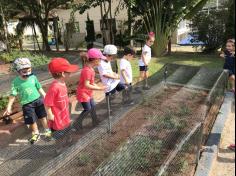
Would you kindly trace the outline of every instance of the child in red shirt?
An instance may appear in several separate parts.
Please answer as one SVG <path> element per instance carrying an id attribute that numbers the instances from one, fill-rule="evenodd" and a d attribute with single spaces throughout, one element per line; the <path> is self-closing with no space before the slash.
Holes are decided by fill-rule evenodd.
<path id="1" fill-rule="evenodd" d="M 82 123 L 84 118 L 90 113 L 91 113 L 92 120 L 93 122 L 93 126 L 96 126 L 98 123 L 98 121 L 95 108 L 95 103 L 93 97 L 93 90 L 99 90 L 103 91 L 107 88 L 104 86 L 101 87 L 95 84 L 95 74 L 94 67 L 96 67 L 100 65 L 100 60 L 104 58 L 106 56 L 103 56 L 103 55 L 99 49 L 98 49 L 93 48 L 88 51 L 87 56 L 87 62 L 81 72 L 81 74 L 77 90 L 77 99 L 82 105 L 84 109 L 84 110 L 80 115 L 77 121 L 76 123 L 75 121 L 74 127 L 77 129 L 82 129 Z"/>
<path id="2" fill-rule="evenodd" d="M 53 82 L 50 86 L 47 93 L 45 97 L 44 103 L 48 116 L 48 125 L 49 127 L 53 132 L 58 131 L 62 131 L 70 127 L 70 122 L 71 122 L 70 118 L 69 107 L 69 101 L 66 84 L 65 83 L 66 79 L 71 75 L 69 74 L 75 72 L 79 69 L 77 65 L 71 65 L 66 59 L 62 58 L 53 58 L 49 64 L 49 70 L 55 80 Z"/>

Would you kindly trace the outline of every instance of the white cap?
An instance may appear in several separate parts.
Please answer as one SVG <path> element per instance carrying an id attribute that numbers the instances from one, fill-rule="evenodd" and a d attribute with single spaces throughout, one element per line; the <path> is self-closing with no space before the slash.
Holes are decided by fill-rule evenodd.
<path id="1" fill-rule="evenodd" d="M 118 51 L 117 47 L 114 45 L 106 45 L 104 48 L 103 54 L 106 55 L 116 55 Z"/>
<path id="2" fill-rule="evenodd" d="M 13 62 L 13 66 L 16 71 L 19 71 L 26 68 L 31 68 L 32 67 L 30 59 L 26 58 L 18 58 Z"/>

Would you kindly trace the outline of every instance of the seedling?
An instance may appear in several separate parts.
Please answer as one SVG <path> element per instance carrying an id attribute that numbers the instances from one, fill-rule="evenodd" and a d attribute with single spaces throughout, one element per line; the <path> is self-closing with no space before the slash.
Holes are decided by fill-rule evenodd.
<path id="1" fill-rule="evenodd" d="M 176 115 L 182 117 L 182 116 L 186 116 L 191 115 L 191 109 L 186 105 L 184 104 L 180 106 L 179 111 Z"/>
<path id="2" fill-rule="evenodd" d="M 80 161 L 78 161 L 80 166 L 84 166 L 88 164 L 89 163 L 91 159 L 89 155 L 89 154 L 84 153 L 83 155 L 83 153 L 81 154 L 80 155 L 78 159 Z"/>

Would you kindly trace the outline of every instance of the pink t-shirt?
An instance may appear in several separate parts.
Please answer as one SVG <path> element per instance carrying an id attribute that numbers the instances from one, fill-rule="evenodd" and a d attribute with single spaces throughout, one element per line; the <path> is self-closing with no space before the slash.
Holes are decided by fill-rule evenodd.
<path id="1" fill-rule="evenodd" d="M 45 98 L 44 101 L 45 106 L 51 107 L 53 115 L 54 115 L 54 121 L 49 120 L 48 123 L 49 128 L 55 130 L 62 130 L 68 127 L 69 127 L 70 123 L 69 104 L 69 100 L 68 96 L 67 89 L 66 85 L 63 84 L 58 82 L 59 81 L 54 81 L 50 86 Z"/>
<path id="2" fill-rule="evenodd" d="M 89 81 L 91 85 L 93 85 L 95 81 L 94 82 L 95 78 L 95 72 L 93 68 L 86 66 L 82 69 L 80 79 L 77 89 L 77 100 L 80 102 L 89 102 L 93 96 L 93 90 L 89 89 L 85 86 L 85 82 L 88 80 Z"/>

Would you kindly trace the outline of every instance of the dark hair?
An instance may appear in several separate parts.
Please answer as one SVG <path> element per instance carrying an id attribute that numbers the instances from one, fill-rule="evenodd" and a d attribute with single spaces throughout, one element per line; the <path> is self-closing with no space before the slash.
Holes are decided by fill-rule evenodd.
<path id="1" fill-rule="evenodd" d="M 53 78 L 56 79 L 58 79 L 62 77 L 62 73 L 51 73 Z"/>
<path id="2" fill-rule="evenodd" d="M 124 55 L 130 55 L 128 54 L 135 55 L 135 50 L 134 49 L 129 47 L 125 47 L 124 50 Z"/>
<path id="3" fill-rule="evenodd" d="M 80 58 L 82 61 L 83 67 L 89 62 L 91 62 L 95 60 L 92 58 L 88 58 L 87 52 L 81 52 L 80 54 Z"/>

